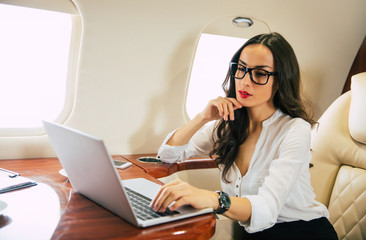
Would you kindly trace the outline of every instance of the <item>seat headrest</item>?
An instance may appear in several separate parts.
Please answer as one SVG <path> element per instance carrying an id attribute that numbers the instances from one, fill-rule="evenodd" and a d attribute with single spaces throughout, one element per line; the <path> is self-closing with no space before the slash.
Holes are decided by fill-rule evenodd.
<path id="1" fill-rule="evenodd" d="M 351 80 L 351 101 L 349 115 L 349 128 L 350 134 L 353 139 L 361 143 L 366 144 L 366 71 L 353 76 Z"/>

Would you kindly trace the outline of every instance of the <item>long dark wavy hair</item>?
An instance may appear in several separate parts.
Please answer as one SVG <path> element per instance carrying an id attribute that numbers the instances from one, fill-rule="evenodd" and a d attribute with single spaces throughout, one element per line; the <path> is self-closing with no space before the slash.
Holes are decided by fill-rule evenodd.
<path id="1" fill-rule="evenodd" d="M 308 122 L 313 126 L 316 122 L 312 120 L 312 114 L 308 113 L 305 106 L 305 102 L 302 100 L 300 86 L 300 72 L 297 59 L 292 47 L 282 35 L 276 32 L 267 34 L 260 34 L 248 40 L 232 57 L 231 61 L 238 63 L 241 52 L 246 47 L 253 44 L 260 44 L 269 48 L 273 55 L 275 69 L 277 73 L 274 80 L 272 98 L 275 107 L 279 109 L 284 113 L 294 118 L 301 118 Z M 217 165 L 223 164 L 222 179 L 228 183 L 227 176 L 228 171 L 233 164 L 238 153 L 240 145 L 244 143 L 249 134 L 249 119 L 247 109 L 244 107 L 235 111 L 235 121 L 225 121 L 222 119 L 214 132 L 216 136 L 213 149 L 210 153 L 210 156 L 215 158 Z M 222 85 L 227 97 L 236 98 L 235 79 L 228 70 L 226 78 Z"/>

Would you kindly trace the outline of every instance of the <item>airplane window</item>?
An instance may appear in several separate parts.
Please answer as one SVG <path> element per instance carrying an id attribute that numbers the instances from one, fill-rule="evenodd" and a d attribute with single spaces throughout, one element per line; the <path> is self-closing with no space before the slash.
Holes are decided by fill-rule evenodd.
<path id="1" fill-rule="evenodd" d="M 226 96 L 221 86 L 226 76 L 231 58 L 238 49 L 244 44 L 247 39 L 210 34 L 203 33 L 200 37 L 197 47 L 191 72 L 190 81 L 187 94 L 186 105 L 186 110 L 189 117 L 191 119 L 202 110 L 207 105 L 208 101 L 219 96 Z"/>
<path id="2" fill-rule="evenodd" d="M 71 15 L 63 13 L 30 8 L 6 5 L 0 4 L 0 64 L 1 68 L 0 75 L 0 128 L 36 128 L 42 125 L 41 120 L 54 120 L 58 117 L 65 107 L 67 88 L 67 81 L 69 73 L 69 65 L 70 45 L 72 37 L 72 31 L 73 23 Z"/>

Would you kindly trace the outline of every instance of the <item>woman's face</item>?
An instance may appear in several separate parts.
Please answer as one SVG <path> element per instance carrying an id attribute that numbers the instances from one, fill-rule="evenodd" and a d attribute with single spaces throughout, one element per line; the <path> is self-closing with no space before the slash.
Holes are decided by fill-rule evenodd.
<path id="1" fill-rule="evenodd" d="M 244 107 L 251 108 L 269 108 L 273 109 L 272 91 L 274 82 L 274 76 L 270 76 L 266 85 L 259 85 L 250 80 L 250 73 L 247 73 L 244 78 L 240 79 L 235 79 L 236 98 Z M 252 44 L 245 47 L 241 52 L 238 64 L 248 68 L 260 69 L 265 70 L 269 72 L 275 72 L 274 65 L 274 61 L 272 53 L 269 48 L 263 45 L 257 44 Z"/>

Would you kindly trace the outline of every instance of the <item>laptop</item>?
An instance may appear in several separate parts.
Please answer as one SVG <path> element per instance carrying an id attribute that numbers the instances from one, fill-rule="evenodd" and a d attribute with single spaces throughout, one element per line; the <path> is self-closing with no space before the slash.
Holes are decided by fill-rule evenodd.
<path id="1" fill-rule="evenodd" d="M 113 160 L 102 140 L 77 130 L 55 123 L 42 121 L 54 149 L 67 175 L 74 190 L 110 211 L 128 222 L 138 227 L 146 227 L 213 212 L 213 208 L 199 209 L 195 209 L 190 206 L 184 206 L 174 211 L 168 211 L 164 213 L 155 213 L 149 206 L 150 202 L 156 195 L 162 186 L 146 179 L 140 178 L 125 180 L 121 180 L 118 172 L 113 163 Z"/>

